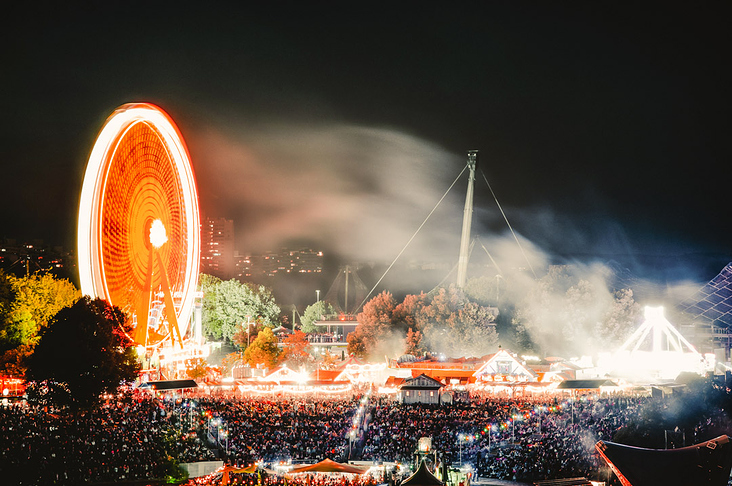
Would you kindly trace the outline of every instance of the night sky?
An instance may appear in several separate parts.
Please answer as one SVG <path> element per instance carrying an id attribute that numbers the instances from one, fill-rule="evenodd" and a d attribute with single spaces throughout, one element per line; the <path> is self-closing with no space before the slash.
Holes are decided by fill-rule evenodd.
<path id="1" fill-rule="evenodd" d="M 2 95 L 0 237 L 74 246 L 79 193 L 88 155 L 104 120 L 122 103 L 144 100 L 159 105 L 175 119 L 190 150 L 203 213 L 234 218 L 241 252 L 307 244 L 359 261 L 391 262 L 460 172 L 469 149 L 480 149 L 480 166 L 527 250 L 547 256 L 547 261 L 609 259 L 650 272 L 664 257 L 674 269 L 669 278 L 709 279 L 732 257 L 730 213 L 730 47 L 730 3 L 694 2 L 679 8 L 658 2 L 642 9 L 633 3 L 611 2 L 341 3 L 294 2 L 230 3 L 130 2 L 56 3 L 8 10 L 2 25 Z M 405 253 L 407 259 L 456 260 L 466 181 L 464 175 Z M 477 175 L 474 231 L 498 255 L 512 240 L 481 174 Z"/>

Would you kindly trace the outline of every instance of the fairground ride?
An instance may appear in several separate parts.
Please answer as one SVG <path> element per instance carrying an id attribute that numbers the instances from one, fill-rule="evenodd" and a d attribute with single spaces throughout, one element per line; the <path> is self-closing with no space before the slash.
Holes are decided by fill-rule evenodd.
<path id="1" fill-rule="evenodd" d="M 78 226 L 78 254 L 81 289 L 84 294 L 103 299 L 125 311 L 130 317 L 134 327 L 131 337 L 141 350 L 145 350 L 149 356 L 166 348 L 168 356 L 185 354 L 193 309 L 199 272 L 200 250 L 199 210 L 195 182 L 187 149 L 176 126 L 168 115 L 158 107 L 146 102 L 122 105 L 107 119 L 94 145 L 87 166 L 81 193 Z"/>
<path id="2" fill-rule="evenodd" d="M 682 371 L 704 375 L 715 370 L 715 354 L 702 355 L 664 316 L 664 308 L 646 306 L 644 311 L 645 321 L 625 342 L 618 350 L 611 354 L 605 352 L 599 356 L 599 368 L 604 370 L 612 376 L 625 378 L 634 382 L 654 382 L 675 380 Z"/>

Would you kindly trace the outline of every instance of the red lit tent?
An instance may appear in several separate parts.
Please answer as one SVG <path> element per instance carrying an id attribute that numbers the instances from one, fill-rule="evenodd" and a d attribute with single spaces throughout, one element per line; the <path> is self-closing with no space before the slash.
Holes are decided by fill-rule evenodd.
<path id="1" fill-rule="evenodd" d="M 292 473 L 318 472 L 327 473 L 339 473 L 364 474 L 368 469 L 346 464 L 338 463 L 329 459 L 326 459 L 322 461 L 311 465 L 296 466 L 289 472 Z"/>

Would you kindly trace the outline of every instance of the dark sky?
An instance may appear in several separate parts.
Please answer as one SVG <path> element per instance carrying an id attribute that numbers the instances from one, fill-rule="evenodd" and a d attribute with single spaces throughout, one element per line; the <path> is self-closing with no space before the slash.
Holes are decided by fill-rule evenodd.
<path id="1" fill-rule="evenodd" d="M 712 254 L 718 261 L 732 260 L 729 200 L 730 174 L 730 6 L 724 2 L 694 2 L 681 8 L 660 3 L 645 7 L 619 2 L 413 2 L 356 3 L 254 2 L 124 2 L 52 3 L 11 9 L 3 22 L 0 91 L 2 97 L 0 237 L 22 239 L 41 238 L 51 244 L 75 245 L 76 213 L 85 163 L 99 129 L 115 108 L 130 101 L 153 101 L 173 116 L 189 146 L 203 212 L 236 219 L 237 245 L 242 251 L 270 250 L 282 244 L 313 244 L 353 259 L 391 262 L 461 170 L 467 149 L 481 150 L 481 166 L 518 234 L 531 250 L 555 257 L 633 259 L 655 254 L 682 260 L 689 254 Z M 413 259 L 456 259 L 465 185 L 463 177 L 411 247 Z M 507 229 L 480 174 L 476 186 L 475 231 L 498 249 Z"/>

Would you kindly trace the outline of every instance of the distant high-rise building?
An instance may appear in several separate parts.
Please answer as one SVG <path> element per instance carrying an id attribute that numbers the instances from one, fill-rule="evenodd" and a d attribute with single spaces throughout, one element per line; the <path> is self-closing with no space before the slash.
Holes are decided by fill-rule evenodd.
<path id="1" fill-rule="evenodd" d="M 209 274 L 225 280 L 229 279 L 234 277 L 236 269 L 234 255 L 234 221 L 223 218 L 206 218 L 202 224 L 201 233 L 201 272 Z"/>
<path id="2" fill-rule="evenodd" d="M 289 251 L 289 272 L 308 273 L 321 273 L 323 268 L 323 252 L 310 249 L 299 249 L 301 250 Z"/>
<path id="3" fill-rule="evenodd" d="M 252 255 L 243 255 L 238 252 L 235 252 L 235 257 L 236 277 L 241 280 L 249 278 L 253 276 L 254 268 Z"/>
<path id="4" fill-rule="evenodd" d="M 300 273 L 323 273 L 323 252 L 310 249 L 303 249 L 295 250 L 283 249 L 278 252 L 268 251 L 259 255 L 239 255 L 235 256 L 236 264 L 236 277 L 242 279 L 264 276 L 271 277 L 278 275 Z"/>

